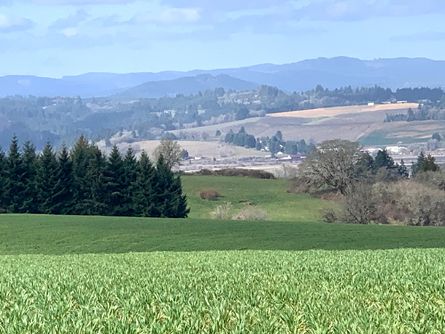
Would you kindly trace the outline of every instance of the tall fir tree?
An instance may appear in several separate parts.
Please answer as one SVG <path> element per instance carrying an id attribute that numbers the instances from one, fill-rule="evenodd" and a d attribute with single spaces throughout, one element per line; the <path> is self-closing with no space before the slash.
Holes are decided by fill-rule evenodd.
<path id="1" fill-rule="evenodd" d="M 76 213 L 81 214 L 87 214 L 88 210 L 88 206 L 90 190 L 90 186 L 88 183 L 87 173 L 89 161 L 92 157 L 92 150 L 90 145 L 86 137 L 82 135 L 75 144 L 71 152 L 71 157 L 73 165 L 73 192 L 75 207 L 74 209 Z"/>
<path id="2" fill-rule="evenodd" d="M 22 205 L 20 209 L 21 212 L 30 213 L 38 213 L 39 211 L 38 203 L 37 174 L 37 166 L 38 164 L 36 151 L 35 146 L 29 141 L 24 144 L 23 151 L 23 166 L 24 170 L 23 179 L 24 187 L 25 187 Z"/>
<path id="3" fill-rule="evenodd" d="M 382 149 L 384 150 L 379 150 L 374 160 L 374 165 L 376 169 L 384 168 L 388 169 L 392 169 L 396 167 L 394 161 L 386 149 Z"/>
<path id="4" fill-rule="evenodd" d="M 85 209 L 85 214 L 92 215 L 101 215 L 106 214 L 106 199 L 105 178 L 104 173 L 107 162 L 106 158 L 102 152 L 96 147 L 92 147 L 92 157 L 89 162 L 86 175 L 89 186 L 90 184 L 88 199 L 88 203 Z"/>
<path id="5" fill-rule="evenodd" d="M 6 210 L 6 206 L 4 202 L 5 189 L 6 175 L 6 158 L 4 153 L 2 149 L 0 147 L 0 212 L 5 212 Z"/>
<path id="6" fill-rule="evenodd" d="M 105 201 L 106 207 L 106 211 L 109 215 L 116 216 L 121 216 L 124 214 L 125 210 L 122 204 L 125 197 L 123 186 L 123 160 L 121 155 L 116 145 L 113 146 L 113 147 L 106 166 L 104 172 L 106 198 Z"/>
<path id="7" fill-rule="evenodd" d="M 123 161 L 122 189 L 123 196 L 122 205 L 122 215 L 127 216 L 134 216 L 134 199 L 135 183 L 136 183 L 138 164 L 133 150 L 130 146 L 127 151 Z"/>
<path id="8" fill-rule="evenodd" d="M 138 162 L 137 175 L 135 186 L 133 199 L 135 214 L 139 216 L 148 217 L 156 217 L 161 215 L 156 206 L 158 202 L 157 200 L 156 187 L 157 187 L 156 180 L 156 172 L 148 156 L 145 151 L 143 151 Z"/>
<path id="9" fill-rule="evenodd" d="M 39 205 L 39 212 L 43 213 L 48 214 L 52 213 L 52 209 L 55 203 L 53 201 L 55 197 L 54 192 L 57 181 L 57 174 L 58 168 L 57 159 L 51 144 L 47 143 L 44 148 L 39 158 L 38 170 L 37 177 L 38 197 Z"/>
<path id="10" fill-rule="evenodd" d="M 162 155 L 158 159 L 156 166 L 157 183 L 156 190 L 158 196 L 157 205 L 159 209 L 161 217 L 174 218 L 182 218 L 187 217 L 189 211 L 187 208 L 187 204 L 185 195 L 183 195 L 181 182 L 179 177 L 175 176 L 173 172 L 166 163 Z"/>
<path id="11" fill-rule="evenodd" d="M 10 148 L 8 153 L 7 162 L 6 174 L 5 195 L 5 203 L 7 207 L 9 212 L 19 213 L 21 208 L 24 201 L 25 190 L 25 186 L 23 180 L 25 172 L 23 163 L 22 156 L 19 150 L 18 140 L 16 136 L 14 136 L 11 142 Z"/>
<path id="12" fill-rule="evenodd" d="M 64 215 L 69 214 L 76 214 L 74 203 L 73 190 L 74 179 L 73 181 L 73 168 L 71 159 L 67 148 L 63 146 L 60 152 L 57 160 L 56 181 L 53 188 L 51 192 L 52 193 L 51 206 L 48 210 L 53 214 L 60 214 Z"/>

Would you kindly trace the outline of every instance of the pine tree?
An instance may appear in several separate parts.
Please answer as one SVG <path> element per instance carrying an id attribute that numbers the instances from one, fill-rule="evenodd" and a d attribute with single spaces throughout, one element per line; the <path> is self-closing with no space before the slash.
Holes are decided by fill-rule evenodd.
<path id="1" fill-rule="evenodd" d="M 123 185 L 122 190 L 123 195 L 122 206 L 122 215 L 127 216 L 134 216 L 134 202 L 133 204 L 134 197 L 135 183 L 136 183 L 138 164 L 134 152 L 130 146 L 127 151 L 127 152 L 123 161 L 123 170 L 122 181 Z"/>
<path id="2" fill-rule="evenodd" d="M 8 212 L 18 213 L 23 205 L 25 192 L 25 186 L 23 182 L 23 178 L 25 173 L 22 157 L 19 150 L 18 140 L 16 136 L 14 136 L 11 143 L 7 159 L 6 175 L 5 194 L 5 202 L 8 208 Z"/>
<path id="3" fill-rule="evenodd" d="M 4 153 L 2 149 L 0 147 L 0 213 L 5 212 L 6 210 L 6 206 L 4 202 L 5 183 L 6 181 L 6 158 Z"/>
<path id="4" fill-rule="evenodd" d="M 146 217 L 159 217 L 160 213 L 157 209 L 156 204 L 158 203 L 156 191 L 157 187 L 156 180 L 156 172 L 148 156 L 144 150 L 138 162 L 137 176 L 133 200 L 135 213 L 136 215 Z"/>
<path id="5" fill-rule="evenodd" d="M 378 169 L 382 168 L 391 169 L 395 167 L 394 161 L 390 155 L 388 153 L 386 149 L 382 150 L 379 150 L 375 158 L 374 163 L 375 168 Z"/>
<path id="6" fill-rule="evenodd" d="M 407 166 L 405 164 L 404 160 L 402 159 L 400 164 L 398 166 L 398 171 L 399 175 L 403 178 L 408 178 L 409 176 L 409 172 Z"/>
<path id="7" fill-rule="evenodd" d="M 67 149 L 64 145 L 58 157 L 57 163 L 56 178 L 56 182 L 51 192 L 52 196 L 51 201 L 51 205 L 48 211 L 54 214 L 60 214 L 64 215 L 72 213 L 75 213 L 74 209 L 73 196 L 73 169 L 72 162 Z"/>
<path id="8" fill-rule="evenodd" d="M 92 148 L 93 153 L 88 165 L 86 177 L 90 186 L 88 203 L 86 207 L 86 214 L 91 215 L 101 215 L 106 214 L 106 199 L 105 180 L 104 171 L 107 163 L 106 158 L 102 153 L 96 146 Z"/>
<path id="9" fill-rule="evenodd" d="M 89 197 L 90 191 L 90 185 L 88 184 L 86 175 L 90 159 L 92 158 L 92 150 L 90 145 L 86 137 L 82 135 L 75 144 L 73 149 L 71 153 L 71 157 L 73 165 L 73 193 L 75 206 L 73 211 L 77 214 L 87 214 L 88 210 Z"/>
<path id="10" fill-rule="evenodd" d="M 55 186 L 57 182 L 57 176 L 58 166 L 56 156 L 50 143 L 47 143 L 44 148 L 40 157 L 39 158 L 39 164 L 37 178 L 38 195 L 39 207 L 39 212 L 47 214 L 53 213 L 51 211 L 54 205 L 53 198 L 54 200 L 54 194 Z"/>
<path id="11" fill-rule="evenodd" d="M 125 195 L 123 189 L 123 182 L 122 178 L 123 172 L 123 161 L 118 149 L 116 145 L 114 145 L 108 160 L 104 173 L 106 198 L 105 202 L 106 206 L 106 213 L 113 216 L 121 216 L 125 211 L 122 205 Z"/>
<path id="12" fill-rule="evenodd" d="M 157 206 L 159 209 L 161 217 L 178 218 L 187 217 L 189 211 L 187 208 L 186 198 L 182 192 L 182 187 L 179 176 L 177 178 L 165 162 L 161 154 L 156 166 L 157 188 L 156 186 L 158 197 Z"/>
<path id="13" fill-rule="evenodd" d="M 20 212 L 31 213 L 37 213 L 39 212 L 37 197 L 38 199 L 37 178 L 37 164 L 38 166 L 37 156 L 35 146 L 29 141 L 24 144 L 23 153 L 23 165 L 24 171 L 23 180 L 25 189 L 24 194 L 23 203 L 20 209 Z"/>
<path id="14" fill-rule="evenodd" d="M 172 218 L 184 218 L 188 217 L 190 210 L 187 206 L 187 198 L 185 194 L 183 194 L 182 183 L 179 175 L 174 177 L 174 181 L 172 187 L 172 191 L 174 195 L 174 199 L 173 206 L 174 204 L 173 214 Z"/>

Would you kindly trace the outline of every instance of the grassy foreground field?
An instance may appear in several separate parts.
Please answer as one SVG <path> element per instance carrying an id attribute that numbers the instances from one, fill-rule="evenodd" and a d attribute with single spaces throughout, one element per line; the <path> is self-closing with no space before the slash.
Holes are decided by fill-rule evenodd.
<path id="1" fill-rule="evenodd" d="M 192 218 L 183 220 L 110 217 L 0 215 L 0 333 L 445 333 L 443 314 L 445 304 L 445 228 L 437 228 L 367 225 L 363 226 L 319 223 L 319 209 L 332 204 L 316 199 L 288 194 L 285 181 L 214 177 L 185 177 L 184 182 L 192 210 Z M 198 191 L 211 187 L 219 191 L 224 197 L 221 201 L 232 201 L 237 209 L 247 200 L 268 211 L 270 221 L 255 222 L 221 221 L 207 219 L 217 202 L 202 201 Z"/>
<path id="2" fill-rule="evenodd" d="M 35 256 L 0 256 L 0 331 L 4 333 L 444 333 L 443 309 L 445 304 L 445 268 L 444 264 L 445 250 L 393 250 L 389 251 L 363 251 L 249 252 L 160 253 L 113 255 Z"/>

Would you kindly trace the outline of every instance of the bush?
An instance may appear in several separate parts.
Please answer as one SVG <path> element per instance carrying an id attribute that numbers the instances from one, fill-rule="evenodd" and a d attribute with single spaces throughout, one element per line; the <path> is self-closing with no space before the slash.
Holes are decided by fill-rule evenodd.
<path id="1" fill-rule="evenodd" d="M 204 200 L 214 201 L 218 200 L 221 196 L 216 190 L 212 189 L 207 189 L 209 190 L 204 190 L 200 192 L 200 198 Z"/>
<path id="2" fill-rule="evenodd" d="M 321 211 L 322 220 L 326 223 L 335 223 L 338 221 L 339 221 L 338 213 L 333 209 L 332 208 L 328 208 Z"/>
<path id="3" fill-rule="evenodd" d="M 346 222 L 356 224 L 368 224 L 375 220 L 377 210 L 375 201 L 372 195 L 372 188 L 370 185 L 363 183 L 359 183 L 352 185 L 347 189 L 345 197 L 344 212 L 344 218 Z"/>
<path id="4" fill-rule="evenodd" d="M 234 220 L 253 221 L 262 221 L 267 219 L 267 215 L 266 211 L 263 210 L 254 206 L 246 206 L 237 214 L 233 217 Z"/>
<path id="5" fill-rule="evenodd" d="M 440 190 L 445 191 L 445 171 L 434 172 L 429 171 L 429 172 L 417 173 L 414 180 L 423 184 L 437 188 Z"/>
<path id="6" fill-rule="evenodd" d="M 231 216 L 232 209 L 232 205 L 230 202 L 226 202 L 222 204 L 217 206 L 211 213 L 211 215 L 213 219 L 222 220 L 229 220 Z"/>

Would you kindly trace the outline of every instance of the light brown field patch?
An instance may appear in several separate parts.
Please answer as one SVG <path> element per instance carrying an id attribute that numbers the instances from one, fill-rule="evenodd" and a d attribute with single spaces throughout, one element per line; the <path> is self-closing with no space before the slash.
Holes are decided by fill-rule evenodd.
<path id="1" fill-rule="evenodd" d="M 365 105 L 359 105 L 338 107 L 324 108 L 311 109 L 305 110 L 284 112 L 268 114 L 267 116 L 272 117 L 285 117 L 310 118 L 327 117 L 331 117 L 346 114 L 350 114 L 371 112 L 386 111 L 405 110 L 410 108 L 414 109 L 418 108 L 418 103 L 397 103 L 395 104 L 379 104 L 371 106 Z"/>

